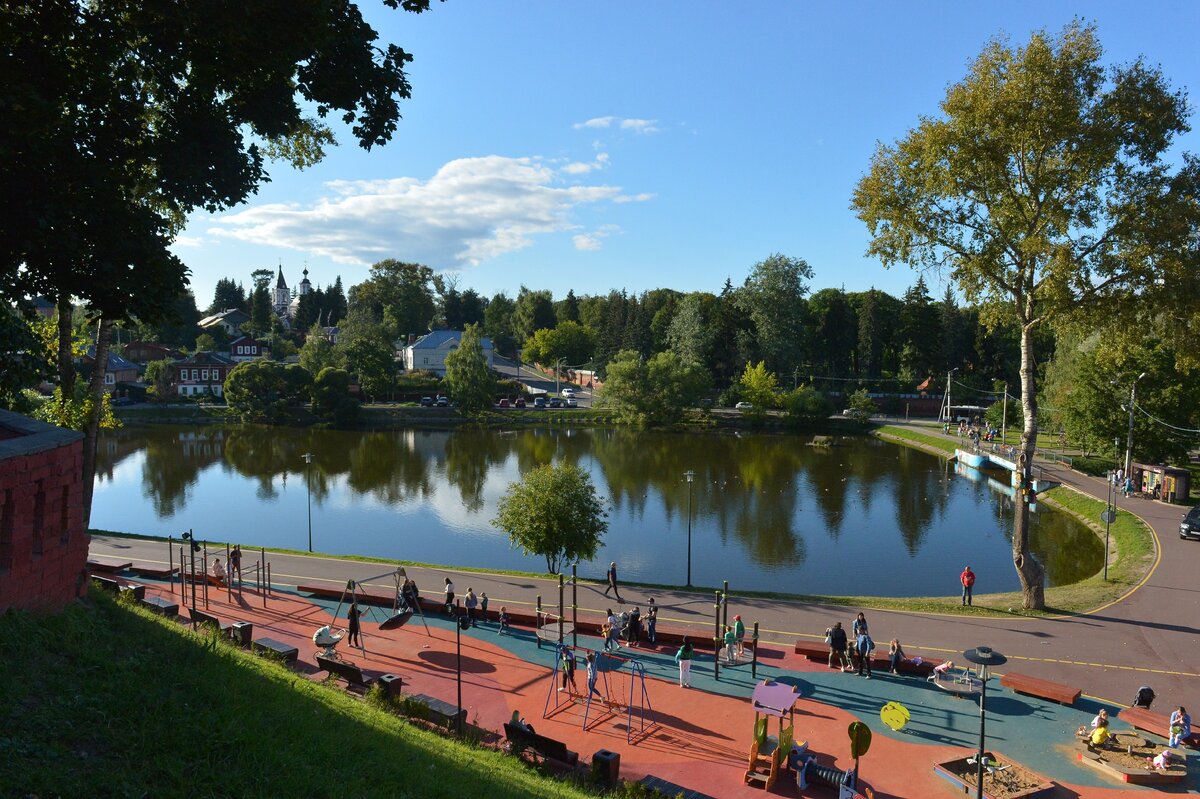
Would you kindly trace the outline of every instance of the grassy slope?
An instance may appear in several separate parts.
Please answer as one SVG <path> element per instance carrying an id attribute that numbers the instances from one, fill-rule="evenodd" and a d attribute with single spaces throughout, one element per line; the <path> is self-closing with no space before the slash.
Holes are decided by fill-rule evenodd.
<path id="1" fill-rule="evenodd" d="M 582 790 L 538 774 L 514 757 L 444 739 L 333 688 L 312 682 L 277 665 L 95 592 L 90 600 L 51 617 L 14 611 L 0 617 L 6 673 L 0 684 L 0 761 L 5 763 L 0 794 L 52 796 L 298 796 L 525 797 L 584 797 Z"/>

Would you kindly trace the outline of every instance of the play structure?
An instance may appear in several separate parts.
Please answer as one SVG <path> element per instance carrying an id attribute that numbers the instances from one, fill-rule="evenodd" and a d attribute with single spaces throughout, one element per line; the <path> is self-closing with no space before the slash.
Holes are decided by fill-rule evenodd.
<path id="1" fill-rule="evenodd" d="M 645 680 L 645 669 L 640 661 L 596 650 L 579 647 L 574 650 L 563 644 L 558 646 L 543 716 L 547 718 L 565 708 L 581 702 L 584 706 L 582 726 L 585 731 L 610 715 L 623 714 L 626 719 L 626 743 L 634 743 L 634 736 L 641 738 L 656 722 Z M 594 695 L 588 690 L 586 656 L 589 652 L 596 660 L 597 686 L 602 698 L 594 700 Z M 568 680 L 563 691 L 564 672 L 568 658 L 574 665 L 575 674 L 574 681 Z M 593 719 L 593 703 L 600 708 Z"/>
<path id="2" fill-rule="evenodd" d="M 539 607 L 536 612 L 537 618 L 536 636 L 538 648 L 541 648 L 543 643 L 550 643 L 557 646 L 565 641 L 565 637 L 571 635 L 574 631 L 574 626 L 561 615 L 544 610 Z"/>
<path id="3" fill-rule="evenodd" d="M 755 715 L 753 731 L 754 738 L 750 750 L 748 768 L 744 777 L 745 783 L 770 790 L 778 778 L 781 768 L 785 768 L 793 748 L 794 734 L 794 706 L 800 697 L 796 686 L 765 680 L 754 688 L 751 700 Z M 769 727 L 772 718 L 777 721 L 776 735 L 770 735 Z M 807 750 L 807 741 L 797 744 L 802 756 Z"/>
<path id="4" fill-rule="evenodd" d="M 338 659 L 337 646 L 346 635 L 347 628 L 334 626 L 341 616 L 343 606 L 357 605 L 366 609 L 366 615 L 375 621 L 377 598 L 364 596 L 363 587 L 367 582 L 387 577 L 392 578 L 394 589 L 391 614 L 380 622 L 380 630 L 392 630 L 401 628 L 416 614 L 420 614 L 428 635 L 429 629 L 419 603 L 406 589 L 407 576 L 403 567 L 359 581 L 351 579 L 347 581 L 333 615 L 333 622 L 317 629 L 313 635 L 313 643 L 321 649 L 320 656 L 330 659 Z M 358 649 L 365 655 L 366 651 L 360 636 Z"/>

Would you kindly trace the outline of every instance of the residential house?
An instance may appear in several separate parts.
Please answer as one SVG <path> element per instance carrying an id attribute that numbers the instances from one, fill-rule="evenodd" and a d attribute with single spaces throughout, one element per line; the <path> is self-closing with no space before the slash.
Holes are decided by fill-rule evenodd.
<path id="1" fill-rule="evenodd" d="M 241 335 L 241 326 L 250 320 L 250 316 L 244 310 L 236 309 L 227 309 L 199 320 L 199 327 L 206 330 L 219 326 L 224 328 L 227 334 L 234 336 Z"/>
<path id="2" fill-rule="evenodd" d="M 191 396 L 207 394 L 217 397 L 223 397 L 223 384 L 230 371 L 237 365 L 232 359 L 209 351 L 202 351 L 172 364 L 172 382 L 179 396 Z"/>
<path id="3" fill-rule="evenodd" d="M 419 370 L 428 371 L 438 375 L 446 375 L 445 357 L 460 345 L 462 331 L 452 330 L 436 330 L 414 341 L 403 348 L 403 358 L 406 371 Z M 494 366 L 494 350 L 490 337 L 482 337 L 481 342 L 483 353 L 489 368 Z"/>
<path id="4" fill-rule="evenodd" d="M 230 343 L 229 350 L 231 359 L 235 362 L 239 362 L 269 357 L 270 352 L 269 346 L 265 343 L 248 336 L 241 336 Z"/>
<path id="5" fill-rule="evenodd" d="M 107 355 L 107 367 L 104 373 L 104 387 L 106 392 L 111 393 L 117 390 L 119 383 L 135 383 L 138 378 L 138 366 L 127 359 L 110 351 Z M 85 354 L 81 359 L 81 373 L 89 379 L 95 363 L 95 345 L 88 347 Z"/>
<path id="6" fill-rule="evenodd" d="M 135 363 L 144 365 L 153 361 L 164 360 L 177 360 L 183 357 L 182 352 L 178 350 L 159 343 L 140 341 L 133 341 L 123 347 L 123 354 L 125 358 Z"/>

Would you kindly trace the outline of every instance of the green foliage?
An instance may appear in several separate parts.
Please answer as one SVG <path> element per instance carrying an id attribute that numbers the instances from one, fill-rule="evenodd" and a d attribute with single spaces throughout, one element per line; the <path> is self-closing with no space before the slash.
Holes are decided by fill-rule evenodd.
<path id="1" fill-rule="evenodd" d="M 217 343 L 214 337 L 207 333 L 197 336 L 195 343 L 195 352 L 217 352 Z"/>
<path id="2" fill-rule="evenodd" d="M 1006 405 L 1003 399 L 990 405 L 985 413 L 985 422 L 1001 430 L 1005 425 L 1010 428 L 1018 428 L 1022 425 L 1021 407 L 1019 402 L 1014 398 L 1010 398 Z M 1007 419 L 1004 418 L 1007 411 Z"/>
<path id="3" fill-rule="evenodd" d="M 312 412 L 319 418 L 330 421 L 339 426 L 346 426 L 351 424 L 357 419 L 360 407 L 358 401 L 349 395 L 349 374 L 344 370 L 326 366 L 318 375 L 312 386 Z"/>
<path id="4" fill-rule="evenodd" d="M 516 347 L 512 323 L 515 303 L 503 293 L 498 293 L 491 298 L 484 311 L 484 332 L 490 338 L 497 353 L 510 357 L 515 356 Z"/>
<path id="5" fill-rule="evenodd" d="M 866 424 L 877 410 L 876 405 L 870 397 L 868 391 L 864 388 L 856 391 L 848 396 L 846 410 L 850 411 L 849 418 L 860 424 Z"/>
<path id="6" fill-rule="evenodd" d="M 813 273 L 812 267 L 802 259 L 774 254 L 755 265 L 738 294 L 738 301 L 753 322 L 759 350 L 771 369 L 781 373 L 790 373 L 803 359 L 803 333 L 807 318 L 807 304 L 805 300 Z"/>
<path id="7" fill-rule="evenodd" d="M 756 365 L 747 364 L 739 381 L 740 393 L 744 400 L 752 404 L 752 414 L 760 415 L 767 409 L 776 407 L 780 401 L 778 381 L 775 374 L 767 369 L 765 362 L 759 361 Z"/>
<path id="8" fill-rule="evenodd" d="M 539 330 L 553 328 L 557 323 L 551 293 L 546 290 L 532 291 L 522 286 L 518 294 L 511 319 L 513 333 L 518 344 L 523 347 L 529 338 Z"/>
<path id="9" fill-rule="evenodd" d="M 491 523 L 508 534 L 513 545 L 520 547 L 525 553 L 543 555 L 550 574 L 558 574 L 561 566 L 594 558 L 607 527 L 607 514 L 588 475 L 576 465 L 565 464 L 538 466 L 526 473 L 521 482 L 511 484 L 500 502 L 498 515 Z"/>
<path id="10" fill-rule="evenodd" d="M 710 376 L 699 364 L 685 361 L 673 351 L 661 352 L 644 362 L 639 354 L 628 349 L 617 354 L 616 358 L 609 364 L 607 378 L 600 396 L 602 403 L 615 409 L 618 422 L 639 425 L 667 425 L 679 421 L 687 408 L 693 407 L 709 388 Z"/>
<path id="11" fill-rule="evenodd" d="M 51 400 L 40 405 L 33 412 L 33 417 L 42 421 L 62 427 L 80 431 L 86 430 L 94 404 L 94 398 L 85 384 L 77 381 L 72 397 L 64 399 L 62 387 L 55 387 Z M 111 404 L 111 396 L 105 391 L 101 396 L 99 423 L 100 429 L 117 429 L 122 426 L 120 421 L 114 416 Z"/>
<path id="12" fill-rule="evenodd" d="M 576 365 L 584 363 L 591 359 L 597 336 L 596 331 L 591 328 L 572 321 L 563 321 L 553 328 L 545 328 L 537 330 L 525 342 L 522 356 L 525 360 L 553 367 L 561 358 L 567 364 Z"/>
<path id="13" fill-rule="evenodd" d="M 824 394 L 809 386 L 800 386 L 794 390 L 783 394 L 780 399 L 781 404 L 791 422 L 799 424 L 808 424 L 828 417 L 832 410 L 829 400 Z"/>
<path id="14" fill-rule="evenodd" d="M 147 365 L 143 381 L 149 384 L 147 394 L 153 399 L 161 402 L 170 400 L 173 396 L 172 391 L 172 362 L 166 359 L 151 362 Z"/>
<path id="15" fill-rule="evenodd" d="M 446 355 L 445 361 L 446 369 L 445 381 L 451 397 L 459 411 L 465 415 L 478 415 L 490 409 L 495 392 L 495 375 L 489 367 L 482 348 L 480 327 L 476 324 L 469 324 L 464 330 L 458 347 Z"/>
<path id="16" fill-rule="evenodd" d="M 337 349 L 343 354 L 346 369 L 357 376 L 360 385 L 369 397 L 373 398 L 389 393 L 394 389 L 397 371 L 394 346 L 386 325 L 374 319 L 369 308 L 360 305 L 352 308 L 343 327 Z"/>
<path id="17" fill-rule="evenodd" d="M 244 421 L 270 421 L 282 419 L 285 415 L 288 407 L 302 403 L 308 398 L 311 385 L 311 375 L 298 364 L 286 366 L 278 362 L 262 359 L 242 362 L 230 372 L 223 387 L 225 399 L 231 411 Z"/>
<path id="18" fill-rule="evenodd" d="M 326 367 L 341 367 L 340 353 L 336 352 L 334 345 L 322 334 L 313 332 L 309 334 L 299 352 L 299 362 L 310 374 L 319 375 Z"/>
<path id="19" fill-rule="evenodd" d="M 428 331 L 437 310 L 433 290 L 433 271 L 429 267 L 417 264 L 400 262 L 395 259 L 386 259 L 372 265 L 368 280 L 351 288 L 349 298 L 350 311 L 366 312 L 374 322 L 382 322 L 387 340 L 403 339 L 409 335 L 422 335 Z"/>

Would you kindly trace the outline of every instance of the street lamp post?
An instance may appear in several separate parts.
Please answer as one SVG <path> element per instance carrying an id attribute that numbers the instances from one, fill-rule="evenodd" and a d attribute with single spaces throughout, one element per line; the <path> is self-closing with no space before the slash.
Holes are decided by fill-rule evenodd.
<path id="1" fill-rule="evenodd" d="M 307 508 L 308 530 L 308 551 L 313 552 L 312 537 L 311 512 L 311 465 L 313 458 L 312 453 L 305 453 L 302 457 L 304 458 L 306 465 Z"/>
<path id="2" fill-rule="evenodd" d="M 1145 371 L 1136 378 L 1131 386 L 1128 413 L 1127 448 L 1124 466 L 1127 477 L 1131 472 L 1132 454 L 1134 423 L 1134 411 L 1136 396 L 1136 384 L 1148 374 Z"/>
<path id="3" fill-rule="evenodd" d="M 989 668 L 1002 665 L 1007 662 L 1007 658 L 1003 655 L 986 646 L 979 646 L 963 653 L 964 659 L 980 666 L 978 675 L 981 683 L 980 702 L 980 729 L 979 748 L 976 759 L 977 775 L 977 799 L 983 799 L 984 752 L 985 748 L 985 722 L 986 688 L 989 677 Z"/>
<path id="4" fill-rule="evenodd" d="M 688 484 L 688 522 L 687 567 L 687 587 L 691 587 L 692 583 L 691 578 L 691 554 L 692 532 L 692 499 L 693 485 L 695 474 L 693 470 L 689 470 L 684 474 Z"/>

